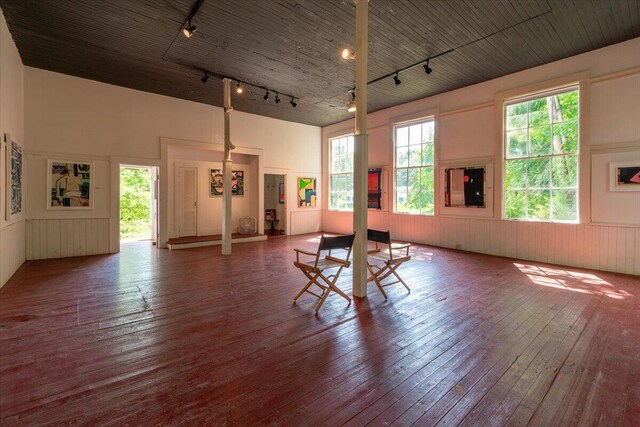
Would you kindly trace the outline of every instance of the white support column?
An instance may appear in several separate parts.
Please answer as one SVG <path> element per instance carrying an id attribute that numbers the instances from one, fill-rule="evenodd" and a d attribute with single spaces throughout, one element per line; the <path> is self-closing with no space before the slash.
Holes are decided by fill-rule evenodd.
<path id="1" fill-rule="evenodd" d="M 368 0 L 356 0 L 356 48 L 355 52 L 356 70 L 356 117 L 354 146 L 354 213 L 353 218 L 354 224 L 353 228 L 356 233 L 353 254 L 353 295 L 357 297 L 367 297 L 367 228 L 368 224 L 367 213 L 368 200 L 367 196 L 368 156 L 368 142 L 366 121 L 367 113 L 367 77 L 368 55 Z"/>
<path id="2" fill-rule="evenodd" d="M 231 155 L 232 145 L 230 139 L 230 115 L 232 110 L 231 101 L 231 81 L 226 78 L 223 81 L 224 111 L 224 150 L 223 173 L 223 200 L 222 237 L 222 255 L 231 255 L 232 249 L 232 197 L 231 193 L 232 189 L 232 171 L 233 163 L 231 159 Z"/>

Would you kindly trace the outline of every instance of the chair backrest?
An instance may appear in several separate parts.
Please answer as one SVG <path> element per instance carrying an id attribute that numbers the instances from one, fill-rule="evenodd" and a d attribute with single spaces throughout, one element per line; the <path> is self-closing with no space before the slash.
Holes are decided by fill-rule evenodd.
<path id="1" fill-rule="evenodd" d="M 352 247 L 355 237 L 355 233 L 350 235 L 330 236 L 322 236 L 318 249 L 318 251 L 330 250 L 337 249 L 344 249 L 350 251 Z"/>
<path id="2" fill-rule="evenodd" d="M 390 245 L 391 244 L 390 231 L 382 231 L 371 229 L 367 229 L 367 239 L 374 242 L 379 243 Z"/>

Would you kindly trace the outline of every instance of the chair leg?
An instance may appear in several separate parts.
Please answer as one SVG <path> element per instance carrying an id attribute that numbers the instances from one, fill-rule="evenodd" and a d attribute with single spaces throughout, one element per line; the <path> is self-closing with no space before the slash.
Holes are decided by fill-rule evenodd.
<path id="1" fill-rule="evenodd" d="M 327 289 L 320 299 L 315 311 L 318 312 L 325 301 L 329 295 L 332 289 L 330 288 L 328 289 Z"/>
<path id="2" fill-rule="evenodd" d="M 398 274 L 396 271 L 396 270 L 399 266 L 400 265 L 396 265 L 395 267 L 390 270 L 391 272 L 399 281 L 409 292 L 409 294 L 411 290 L 410 289 L 408 286 Z"/>
<path id="3" fill-rule="evenodd" d="M 376 285 L 379 290 L 383 296 L 386 301 L 388 299 L 387 295 L 382 286 L 380 282 L 376 273 L 374 273 L 372 267 L 369 265 L 366 266 L 371 274 L 371 279 Z M 378 273 L 379 273 L 383 270 L 379 270 Z M 370 281 L 369 278 L 368 281 Z"/>
<path id="4" fill-rule="evenodd" d="M 318 274 L 314 275 L 316 276 L 311 276 L 308 272 L 303 270 L 303 273 L 309 278 L 308 282 L 296 296 L 294 299 L 294 304 L 300 296 L 306 291 L 307 291 L 309 287 L 317 281 Z"/>

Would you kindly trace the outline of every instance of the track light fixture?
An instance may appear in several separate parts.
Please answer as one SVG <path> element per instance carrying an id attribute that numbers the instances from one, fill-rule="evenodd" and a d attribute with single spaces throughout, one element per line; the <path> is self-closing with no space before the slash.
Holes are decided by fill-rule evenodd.
<path id="1" fill-rule="evenodd" d="M 347 48 L 344 48 L 341 52 L 341 57 L 346 60 L 353 59 L 355 58 L 355 52 Z"/>
<path id="2" fill-rule="evenodd" d="M 238 94 L 242 94 L 244 91 L 239 82 L 238 82 L 236 86 L 236 91 Z"/>
<path id="3" fill-rule="evenodd" d="M 291 97 L 290 104 L 294 109 L 297 105 L 296 101 L 295 103 L 295 98 L 293 97 Z"/>
<path id="4" fill-rule="evenodd" d="M 191 20 L 192 19 L 189 19 L 187 24 L 183 27 L 182 31 L 185 37 L 190 38 L 197 30 L 196 26 L 192 25 Z"/>
<path id="5" fill-rule="evenodd" d="M 356 101 L 355 88 L 349 92 L 351 92 L 351 98 L 348 104 L 347 112 L 355 112 L 356 110 Z"/>
<path id="6" fill-rule="evenodd" d="M 264 100 L 267 101 L 268 101 L 270 95 L 268 90 L 266 90 L 266 92 L 264 96 L 263 97 Z"/>
<path id="7" fill-rule="evenodd" d="M 275 102 L 277 104 L 281 103 L 280 102 L 279 94 L 276 91 Z"/>
<path id="8" fill-rule="evenodd" d="M 396 86 L 400 85 L 402 83 L 400 79 L 399 78 L 398 72 L 396 72 L 395 76 L 393 78 Z"/>
<path id="9" fill-rule="evenodd" d="M 205 74 L 201 79 L 202 83 L 207 83 L 208 80 L 210 76 L 205 72 Z"/>
<path id="10" fill-rule="evenodd" d="M 429 66 L 429 61 L 427 58 L 426 64 L 425 62 L 424 69 L 426 74 L 430 74 L 432 71 L 432 70 Z"/>

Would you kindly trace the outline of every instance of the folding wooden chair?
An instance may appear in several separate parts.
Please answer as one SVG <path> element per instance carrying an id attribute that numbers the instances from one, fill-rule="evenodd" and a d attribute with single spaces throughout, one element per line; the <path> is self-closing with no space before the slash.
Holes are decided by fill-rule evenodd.
<path id="1" fill-rule="evenodd" d="M 350 235 L 334 236 L 322 236 L 316 253 L 309 252 L 299 249 L 294 249 L 296 253 L 296 260 L 293 264 L 300 269 L 309 280 L 306 284 L 294 299 L 294 303 L 305 292 L 309 293 L 314 296 L 320 299 L 316 308 L 316 312 L 320 309 L 331 291 L 335 292 L 351 303 L 350 297 L 342 291 L 335 285 L 339 277 L 342 270 L 349 267 L 350 263 L 349 259 L 354 241 L 355 234 Z M 346 251 L 346 255 L 343 259 L 332 255 L 332 250 L 337 250 L 342 249 Z M 306 255 L 315 257 L 314 261 L 310 262 L 302 262 L 300 259 L 301 255 Z M 312 283 L 321 288 L 322 294 L 317 294 L 309 290 Z M 324 271 L 337 269 L 333 274 L 325 275 Z M 322 259 L 321 257 L 323 252 L 328 252 Z M 321 279 L 323 283 L 319 283 L 318 279 Z"/>
<path id="2" fill-rule="evenodd" d="M 389 231 L 381 231 L 368 229 L 368 241 L 375 242 L 375 249 L 368 250 L 367 263 L 370 275 L 367 280 L 374 282 L 386 300 L 387 296 L 383 288 L 394 284 L 401 283 L 410 293 L 410 289 L 396 271 L 400 265 L 411 259 L 409 252 L 410 244 L 392 244 Z M 382 281 L 392 275 L 398 280 L 382 284 Z M 386 245 L 386 248 L 381 248 L 379 244 Z"/>

